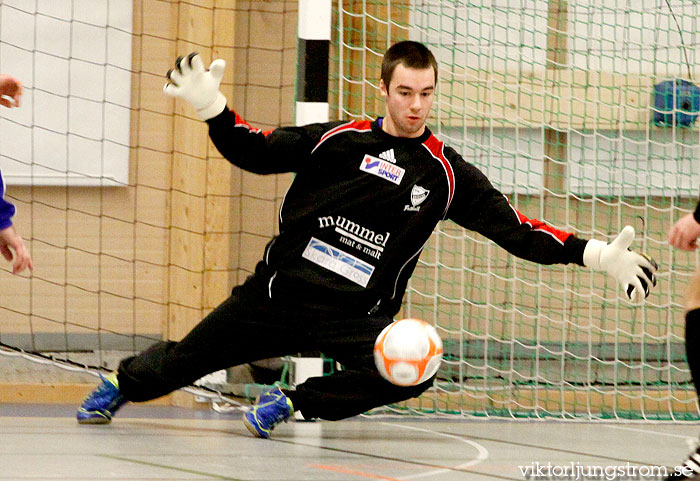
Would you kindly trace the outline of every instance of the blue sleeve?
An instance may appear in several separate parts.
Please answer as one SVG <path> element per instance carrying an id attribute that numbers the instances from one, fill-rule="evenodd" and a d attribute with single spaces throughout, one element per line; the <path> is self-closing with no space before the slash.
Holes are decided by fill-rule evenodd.
<path id="1" fill-rule="evenodd" d="M 2 179 L 2 175 L 0 172 L 0 230 L 4 229 L 12 225 L 11 217 L 15 214 L 15 206 L 11 203 L 4 199 L 5 187 L 4 180 Z"/>

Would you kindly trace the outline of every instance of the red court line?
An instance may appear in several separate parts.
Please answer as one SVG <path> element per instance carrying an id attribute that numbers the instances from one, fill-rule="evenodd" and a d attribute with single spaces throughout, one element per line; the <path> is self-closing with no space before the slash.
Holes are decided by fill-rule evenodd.
<path id="1" fill-rule="evenodd" d="M 346 468 L 335 466 L 324 465 L 310 464 L 309 466 L 325 470 L 344 473 L 345 474 L 350 474 L 366 478 L 383 480 L 386 481 L 402 481 L 395 478 L 372 474 L 359 471 L 351 470 Z"/>

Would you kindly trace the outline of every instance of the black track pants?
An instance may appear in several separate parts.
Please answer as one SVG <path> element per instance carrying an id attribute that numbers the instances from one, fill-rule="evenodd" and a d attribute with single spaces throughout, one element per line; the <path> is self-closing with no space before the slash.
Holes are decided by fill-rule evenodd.
<path id="1" fill-rule="evenodd" d="M 686 312 L 685 338 L 686 344 L 686 353 L 687 361 L 690 371 L 692 381 L 697 393 L 700 394 L 700 309 L 694 309 Z"/>
<path id="2" fill-rule="evenodd" d="M 392 320 L 389 316 L 349 315 L 343 313 L 284 307 L 267 297 L 266 282 L 257 281 L 254 275 L 244 284 L 235 288 L 230 297 L 209 314 L 179 342 L 167 341 L 159 342 L 137 355 L 121 361 L 118 371 L 119 386 L 126 399 L 136 402 L 154 399 L 190 384 L 204 375 L 233 366 L 267 358 L 291 355 L 308 351 L 319 351 L 343 365 L 345 369 L 331 375 L 311 378 L 299 385 L 292 394 L 295 410 L 300 410 L 306 419 L 317 418 L 336 420 L 359 414 L 373 408 L 418 396 L 432 385 L 432 379 L 415 387 L 398 387 L 384 380 L 375 369 L 372 352 L 376 336 Z"/>

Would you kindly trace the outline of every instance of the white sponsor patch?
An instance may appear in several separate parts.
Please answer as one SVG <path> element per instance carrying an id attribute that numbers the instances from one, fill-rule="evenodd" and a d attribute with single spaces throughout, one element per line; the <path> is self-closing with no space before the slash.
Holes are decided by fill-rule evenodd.
<path id="1" fill-rule="evenodd" d="M 405 172 L 404 169 L 382 159 L 368 155 L 365 155 L 360 166 L 360 170 L 377 176 L 390 181 L 398 185 L 400 184 Z"/>
<path id="2" fill-rule="evenodd" d="M 305 249 L 302 255 L 306 259 L 339 275 L 366 288 L 375 267 L 318 239 L 312 237 Z"/>

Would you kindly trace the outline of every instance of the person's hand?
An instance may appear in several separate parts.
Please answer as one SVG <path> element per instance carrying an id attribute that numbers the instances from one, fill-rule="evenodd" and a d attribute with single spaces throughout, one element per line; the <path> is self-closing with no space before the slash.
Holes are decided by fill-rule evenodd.
<path id="1" fill-rule="evenodd" d="M 676 248 L 688 251 L 692 251 L 698 248 L 697 240 L 700 235 L 700 225 L 695 219 L 692 213 L 689 213 L 680 218 L 671 228 L 668 233 L 667 238 L 670 245 Z"/>
<path id="2" fill-rule="evenodd" d="M 20 103 L 20 99 L 23 90 L 21 82 L 10 75 L 0 74 L 0 105 L 10 108 L 15 107 L 19 107 Z"/>
<path id="3" fill-rule="evenodd" d="M 629 247 L 634 239 L 635 231 L 631 226 L 626 226 L 611 244 L 595 239 L 589 240 L 585 248 L 583 256 L 584 266 L 597 270 L 603 270 L 617 280 L 623 288 L 629 300 L 635 303 L 639 303 L 649 295 L 651 286 L 656 286 L 656 278 L 655 274 L 658 269 L 657 263 L 648 256 L 631 251 Z"/>
<path id="4" fill-rule="evenodd" d="M 4 229 L 0 230 L 0 252 L 7 261 L 13 261 L 13 274 L 18 274 L 28 268 L 33 271 L 33 263 L 28 250 L 23 240 L 15 230 L 13 225 Z"/>
<path id="5" fill-rule="evenodd" d="M 168 71 L 167 75 L 168 81 L 163 88 L 166 95 L 182 98 L 192 105 L 203 120 L 207 120 L 220 114 L 226 108 L 226 97 L 218 90 L 225 70 L 225 61 L 221 59 L 214 60 L 207 71 L 199 54 L 194 52 L 185 57 L 178 57 L 175 63 L 175 68 Z"/>

